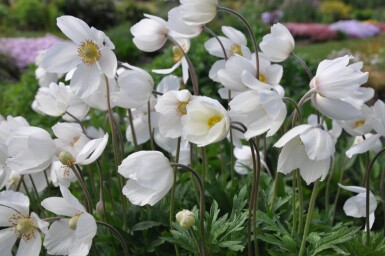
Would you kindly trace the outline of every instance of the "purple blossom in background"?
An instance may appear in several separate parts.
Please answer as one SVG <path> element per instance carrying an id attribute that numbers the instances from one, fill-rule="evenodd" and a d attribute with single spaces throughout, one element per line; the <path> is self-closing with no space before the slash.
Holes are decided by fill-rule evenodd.
<path id="1" fill-rule="evenodd" d="M 349 37 L 356 38 L 363 38 L 370 37 L 378 35 L 381 31 L 381 30 L 382 29 L 377 26 L 370 24 L 361 22 L 354 20 L 346 20 L 342 21 L 339 21 L 330 25 L 329 27 L 334 30 L 336 31 L 340 31 L 345 34 Z"/>
<path id="2" fill-rule="evenodd" d="M 275 11 L 267 12 L 263 12 L 261 15 L 261 19 L 263 23 L 267 25 L 271 25 L 276 23 L 280 21 L 284 14 L 281 10 L 277 10 Z"/>
<path id="3" fill-rule="evenodd" d="M 49 34 L 45 36 L 38 38 L 0 38 L 0 52 L 8 56 L 14 60 L 15 64 L 18 68 L 22 69 L 26 68 L 30 64 L 35 63 L 35 60 L 39 51 L 47 49 L 55 43 L 61 40 L 59 38 Z"/>

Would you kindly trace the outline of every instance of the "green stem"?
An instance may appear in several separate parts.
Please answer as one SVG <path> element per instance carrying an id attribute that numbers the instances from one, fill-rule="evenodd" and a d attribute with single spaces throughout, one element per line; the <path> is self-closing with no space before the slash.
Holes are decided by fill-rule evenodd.
<path id="1" fill-rule="evenodd" d="M 302 240 L 300 249 L 299 256 L 301 256 L 304 254 L 306 242 L 310 226 L 311 219 L 314 208 L 316 198 L 319 182 L 319 180 L 315 181 L 309 205 L 308 211 L 306 219 L 305 227 Z"/>
<path id="2" fill-rule="evenodd" d="M 125 256 L 129 256 L 129 253 L 127 245 L 123 237 L 117 229 L 116 229 L 111 225 L 107 223 L 100 221 L 95 222 L 99 225 L 106 227 L 106 228 L 110 229 L 111 232 L 115 234 L 116 238 L 117 237 L 121 244 L 123 249 L 124 253 Z"/>
<path id="3" fill-rule="evenodd" d="M 175 198 L 176 185 L 177 177 L 177 167 L 174 167 L 173 170 L 174 177 L 173 184 L 170 197 L 170 213 L 169 217 L 170 229 L 172 228 L 172 224 L 174 219 Z M 175 161 L 177 163 L 179 163 L 180 150 L 181 144 L 181 137 L 179 137 L 177 141 L 177 145 Z M 179 249 L 179 248 L 176 244 L 175 247 L 175 251 L 177 256 L 180 254 Z"/>
<path id="4" fill-rule="evenodd" d="M 272 197 L 270 205 L 270 212 L 273 212 L 277 193 L 278 190 L 279 178 L 280 173 L 278 172 L 277 171 L 275 176 L 274 183 L 274 184 Z"/>
<path id="5" fill-rule="evenodd" d="M 332 158 L 331 171 L 330 171 L 326 186 L 325 197 L 325 209 L 327 214 L 329 212 L 330 200 L 329 202 L 330 192 L 330 188 L 333 175 L 335 171 L 335 158 L 333 155 Z"/>
<path id="6" fill-rule="evenodd" d="M 254 51 L 256 55 L 256 78 L 259 79 L 259 57 L 258 48 L 255 35 L 250 25 L 246 19 L 241 15 L 235 11 L 231 9 L 222 6 L 218 6 L 218 11 L 223 11 L 231 14 L 235 16 L 241 20 L 244 24 L 248 31 L 253 45 Z"/>
<path id="7" fill-rule="evenodd" d="M 381 201 L 383 209 L 384 223 L 384 237 L 385 235 L 385 194 L 384 187 L 385 183 L 384 185 L 385 179 L 385 167 L 382 172 L 380 183 L 380 189 Z"/>
<path id="8" fill-rule="evenodd" d="M 297 173 L 295 172 L 293 172 L 292 183 L 292 205 L 293 219 L 293 223 L 292 227 L 291 236 L 294 236 L 295 231 L 297 227 L 297 218 L 296 201 L 296 187 L 297 187 L 296 183 L 297 179 L 296 180 Z"/>
<path id="9" fill-rule="evenodd" d="M 370 189 L 369 191 L 370 185 L 370 177 L 371 171 L 376 160 L 385 152 L 385 148 L 382 148 L 375 156 L 369 164 L 365 172 L 366 188 L 366 229 L 367 227 L 366 234 L 366 245 L 369 246 L 370 242 L 369 214 L 369 208 L 370 200 L 369 202 Z"/>
<path id="10" fill-rule="evenodd" d="M 91 197 L 84 181 L 81 175 L 80 168 L 76 165 L 75 165 L 71 167 L 73 172 L 77 178 L 81 187 L 82 187 L 83 192 L 85 197 L 87 212 L 91 214 L 92 214 L 92 208 L 93 210 L 92 204 Z"/>
<path id="11" fill-rule="evenodd" d="M 297 232 L 299 235 L 302 231 L 303 225 L 303 213 L 304 209 L 303 204 L 303 198 L 302 183 L 301 176 L 299 170 L 297 170 L 297 180 L 298 192 L 299 204 L 298 215 L 299 217 L 298 228 Z"/>
<path id="12" fill-rule="evenodd" d="M 153 132 L 151 121 L 151 103 L 152 102 L 148 101 L 147 106 L 147 113 L 148 125 L 150 140 L 151 150 L 155 150 L 155 148 Z"/>
<path id="13" fill-rule="evenodd" d="M 202 256 L 206 256 L 206 243 L 205 232 L 204 217 L 205 209 L 204 190 L 204 186 L 201 178 L 197 172 L 190 167 L 182 164 L 176 163 L 171 163 L 172 168 L 173 167 L 179 167 L 184 169 L 190 172 L 195 178 L 199 186 L 200 200 L 200 207 L 199 212 L 201 236 L 201 246 Z"/>
<path id="14" fill-rule="evenodd" d="M 310 69 L 304 61 L 298 56 L 293 52 L 290 54 L 300 63 L 307 73 L 311 81 L 313 78 L 313 77 L 312 73 Z"/>
<path id="15" fill-rule="evenodd" d="M 338 185 L 337 191 L 333 205 L 333 211 L 332 224 L 333 226 L 335 222 L 336 210 L 338 201 L 341 189 Z M 341 171 L 339 182 L 341 184 L 342 184 L 344 172 L 345 171 L 345 167 L 347 159 L 346 155 L 345 155 L 342 166 Z"/>
<path id="16" fill-rule="evenodd" d="M 135 151 L 139 151 L 139 146 L 138 146 L 136 133 L 133 121 L 133 115 L 131 109 L 126 110 L 128 111 L 128 118 L 130 126 L 132 137 L 133 143 Z"/>

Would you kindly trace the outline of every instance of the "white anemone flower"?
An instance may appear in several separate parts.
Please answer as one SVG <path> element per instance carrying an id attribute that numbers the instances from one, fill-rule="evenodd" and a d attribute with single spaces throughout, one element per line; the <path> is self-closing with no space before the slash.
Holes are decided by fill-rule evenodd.
<path id="1" fill-rule="evenodd" d="M 230 119 L 226 110 L 218 101 L 208 97 L 202 96 L 198 96 L 191 100 L 186 107 L 187 113 L 181 117 L 183 131 L 183 135 L 192 143 L 196 144 L 200 147 L 220 141 L 226 137 L 230 127 Z"/>
<path id="2" fill-rule="evenodd" d="M 374 134 L 368 133 L 361 136 L 356 136 L 353 145 L 347 150 L 346 155 L 346 156 L 350 158 L 355 155 L 364 153 L 370 151 L 377 153 L 382 149 L 381 135 L 379 134 Z"/>
<path id="3" fill-rule="evenodd" d="M 208 23 L 215 18 L 217 10 L 218 4 L 218 0 L 180 0 L 181 6 L 181 12 L 182 18 L 187 24 L 192 25 L 202 25 Z"/>
<path id="4" fill-rule="evenodd" d="M 325 60 L 320 63 L 317 69 L 317 73 L 310 83 L 310 88 L 316 91 L 316 93 L 312 95 L 312 102 L 315 108 L 325 115 L 333 119 L 342 120 L 352 120 L 360 117 L 362 105 L 373 97 L 375 91 L 371 88 L 359 87 L 366 82 L 368 78 L 368 72 L 363 73 L 361 70 L 363 66 L 362 62 L 359 62 L 349 65 L 349 61 L 354 57 L 346 55 L 332 60 Z"/>
<path id="5" fill-rule="evenodd" d="M 36 127 L 29 126 L 27 127 L 20 127 L 13 132 L 6 142 L 8 149 L 9 157 L 6 162 L 9 168 L 21 174 L 30 174 L 42 171 L 49 167 L 55 154 L 55 145 L 49 133 L 43 129 Z"/>
<path id="6" fill-rule="evenodd" d="M 47 173 L 41 172 L 31 174 L 24 176 L 23 180 L 23 184 L 19 189 L 19 191 L 25 194 L 29 191 L 34 191 L 35 189 L 39 193 L 43 192 L 47 187 L 48 186 L 46 176 L 46 174 L 48 178 L 50 174 L 49 170 Z M 0 186 L 5 186 L 7 190 L 12 190 L 16 191 L 17 187 L 19 184 L 22 176 L 17 172 L 9 169 L 7 169 L 6 172 L 6 176 L 4 182 Z"/>
<path id="7" fill-rule="evenodd" d="M 70 218 L 62 218 L 51 225 L 47 233 L 44 241 L 44 245 L 47 250 L 48 254 L 55 255 L 69 255 L 84 256 L 88 255 L 92 244 L 92 241 L 97 231 L 97 227 L 95 219 L 91 214 L 87 213 L 85 209 L 66 187 L 60 186 L 62 197 L 51 197 L 46 199 L 41 202 L 41 206 L 47 210 L 57 215 L 65 216 Z"/>
<path id="8" fill-rule="evenodd" d="M 181 12 L 182 8 L 183 7 L 179 6 L 172 9 L 168 12 L 168 17 L 167 26 L 170 30 L 169 35 L 174 38 L 192 38 L 197 36 L 201 33 L 203 29 L 203 25 L 190 25 L 186 23 L 185 22 L 182 17 L 182 13 Z"/>
<path id="9" fill-rule="evenodd" d="M 161 134 L 166 137 L 175 138 L 182 136 L 182 125 L 181 120 L 182 116 L 187 115 L 187 106 L 193 98 L 192 94 L 187 90 L 182 90 L 180 91 L 168 91 L 158 98 L 157 104 L 155 106 L 155 110 L 160 114 L 158 123 L 158 127 Z"/>
<path id="10" fill-rule="evenodd" d="M 253 54 L 252 58 L 248 59 L 239 55 L 235 55 L 231 57 L 226 61 L 225 68 L 218 71 L 217 75 L 218 79 L 225 88 L 234 91 L 239 92 L 246 91 L 250 89 L 254 89 L 255 87 L 278 86 L 282 77 L 283 73 L 283 69 L 281 65 L 276 64 L 272 64 L 265 58 L 263 54 L 259 54 L 259 78 L 256 78 L 256 67 L 255 54 Z"/>
<path id="11" fill-rule="evenodd" d="M 322 125 L 325 131 L 329 131 L 328 132 L 332 137 L 334 141 L 335 145 L 336 144 L 338 139 L 342 133 L 342 128 L 336 120 L 332 120 L 332 128 L 330 129 L 329 130 L 327 124 L 324 120 L 322 123 Z M 308 118 L 308 124 L 310 124 L 314 126 L 318 124 L 318 119 L 317 115 L 313 114 L 311 114 Z"/>
<path id="12" fill-rule="evenodd" d="M 59 157 L 62 152 L 68 152 L 71 156 L 72 159 L 68 159 L 69 163 L 68 164 L 69 166 L 73 164 L 87 165 L 97 160 L 103 152 L 107 144 L 108 140 L 108 133 L 105 133 L 103 137 L 94 139 L 90 139 L 85 135 L 80 127 L 80 125 L 72 123 L 58 123 L 51 128 L 58 139 L 54 139 L 57 150 Z"/>
<path id="13" fill-rule="evenodd" d="M 287 174 L 296 169 L 299 168 L 302 178 L 309 184 L 320 178 L 323 180 L 327 175 L 330 165 L 331 157 L 335 151 L 334 143 L 333 139 L 329 133 L 318 127 L 306 124 L 305 124 L 294 127 L 284 135 L 275 143 L 274 147 L 283 148 L 278 159 L 278 164 L 277 171 L 282 173 Z"/>
<path id="14" fill-rule="evenodd" d="M 64 113 L 67 112 L 76 117 L 77 119 L 82 120 L 87 114 L 89 110 L 89 106 L 82 100 L 73 94 L 69 86 L 65 86 L 63 82 L 58 84 L 54 83 L 50 83 L 49 87 L 40 87 L 35 97 L 35 100 L 33 104 L 33 108 L 39 112 L 51 116 L 55 117 L 64 115 L 63 118 L 68 121 L 75 121 L 70 115 Z"/>
<path id="15" fill-rule="evenodd" d="M 83 99 L 86 104 L 91 107 L 102 111 L 106 111 L 108 109 L 107 96 L 107 84 L 106 86 L 107 80 L 109 85 L 110 105 L 111 109 L 115 107 L 116 105 L 114 101 L 112 99 L 112 95 L 114 95 L 118 90 L 117 81 L 113 78 L 109 78 L 107 79 L 103 76 L 102 76 L 97 90 L 88 96 L 84 98 Z"/>
<path id="16" fill-rule="evenodd" d="M 152 206 L 162 199 L 172 187 L 174 176 L 172 168 L 168 159 L 159 151 L 140 151 L 132 154 L 125 158 L 120 166 L 119 165 L 118 172 L 124 177 L 129 179 L 124 187 L 122 192 L 129 200 L 133 204 L 143 206 L 147 204 Z"/>
<path id="17" fill-rule="evenodd" d="M 358 218 L 366 217 L 366 188 L 362 187 L 354 186 L 346 186 L 338 184 L 341 188 L 358 194 L 350 198 L 346 201 L 343 207 L 344 211 L 346 215 L 351 217 Z M 375 219 L 375 211 L 377 206 L 377 202 L 375 197 L 371 191 L 369 193 L 369 231 L 372 227 Z M 365 231 L 367 231 L 367 227 L 365 225 Z"/>
<path id="18" fill-rule="evenodd" d="M 63 186 L 68 188 L 72 182 L 77 182 L 77 178 L 70 166 L 62 164 L 60 161 L 53 161 L 52 165 L 51 166 L 51 180 L 54 186 L 58 187 L 59 186 Z"/>
<path id="19" fill-rule="evenodd" d="M 151 76 L 145 71 L 137 67 L 129 66 L 132 70 L 126 70 L 122 72 L 119 76 L 118 81 L 118 90 L 112 93 L 112 100 L 116 106 L 127 108 L 136 108 L 146 104 L 150 100 L 154 86 L 154 82 Z"/>
<path id="20" fill-rule="evenodd" d="M 133 118 L 133 126 L 135 131 L 136 139 L 138 144 L 142 144 L 146 142 L 150 139 L 149 126 L 149 114 L 150 116 L 151 128 L 156 129 L 158 124 L 159 113 L 155 112 L 154 107 L 156 103 L 156 98 L 153 96 L 151 96 L 150 101 L 150 113 L 148 113 L 148 104 L 146 104 L 137 108 L 131 110 Z M 130 124 L 129 124 L 126 131 L 126 137 L 129 142 L 133 143 L 133 139 L 132 130 Z"/>
<path id="21" fill-rule="evenodd" d="M 145 14 L 144 15 L 146 18 L 140 21 L 131 27 L 130 32 L 134 36 L 133 41 L 137 48 L 143 51 L 148 52 L 153 52 L 162 48 L 167 40 L 169 30 L 167 27 L 166 21 L 156 16 Z"/>
<path id="22" fill-rule="evenodd" d="M 175 64 L 170 68 L 168 69 L 155 69 L 151 71 L 158 74 L 169 74 L 176 70 L 179 66 L 182 66 L 182 70 L 183 80 L 184 83 L 187 83 L 189 76 L 189 66 L 187 61 L 183 53 L 183 52 L 187 53 L 189 51 L 190 47 L 190 40 L 188 39 L 176 39 L 177 43 L 178 42 L 179 46 L 176 45 L 172 47 L 173 53 L 172 59 Z M 180 45 L 182 49 L 179 48 Z"/>
<path id="23" fill-rule="evenodd" d="M 11 135 L 14 131 L 21 127 L 27 127 L 30 125 L 29 124 L 24 117 L 20 116 L 15 117 L 11 116 L 6 116 L 8 117 L 4 120 L 0 121 L 0 142 L 5 143 L 6 141 Z"/>
<path id="24" fill-rule="evenodd" d="M 178 91 L 180 88 L 180 78 L 174 75 L 168 75 L 163 78 L 157 86 L 156 89 L 156 91 L 163 94 L 167 92 L 168 91 L 174 90 Z"/>
<path id="25" fill-rule="evenodd" d="M 49 48 L 42 62 L 42 67 L 49 72 L 66 73 L 75 68 L 77 68 L 73 75 L 70 84 L 71 88 L 78 97 L 82 98 L 87 96 L 97 90 L 100 80 L 100 74 L 103 74 L 110 78 L 114 78 L 117 67 L 117 60 L 115 55 L 112 51 L 115 47 L 108 37 L 101 31 L 94 28 L 90 28 L 85 22 L 72 16 L 62 16 L 57 19 L 57 25 L 65 35 L 74 42 L 58 42 Z"/>
<path id="26" fill-rule="evenodd" d="M 251 53 L 247 45 L 247 40 L 245 35 L 240 31 L 232 27 L 226 26 L 222 26 L 222 32 L 227 37 L 219 36 L 217 37 L 221 42 L 225 50 L 227 57 L 235 56 L 236 54 L 244 57 L 251 60 Z M 225 57 L 221 46 L 216 38 L 212 38 L 204 43 L 205 48 L 210 54 L 220 58 L 224 58 Z"/>
<path id="27" fill-rule="evenodd" d="M 382 136 L 385 137 L 385 105 L 383 101 L 379 100 L 377 100 L 373 107 L 373 114 L 371 122 L 371 124 L 376 132 Z"/>
<path id="28" fill-rule="evenodd" d="M 343 127 L 343 128 L 347 133 L 353 136 L 361 136 L 367 133 L 370 133 L 373 129 L 373 122 L 375 118 L 373 111 L 373 107 L 370 107 L 365 104 L 363 104 L 361 108 L 361 113 L 360 113 L 358 118 L 350 120 L 342 120 L 337 122 Z"/>
<path id="29" fill-rule="evenodd" d="M 294 39 L 290 32 L 284 25 L 278 23 L 271 26 L 271 33 L 264 36 L 259 46 L 261 50 L 271 62 L 281 62 L 287 59 L 292 52 L 295 46 Z"/>
<path id="30" fill-rule="evenodd" d="M 20 239 L 17 251 L 17 255 L 39 256 L 41 249 L 42 241 L 39 230 L 45 233 L 47 232 L 48 222 L 43 221 L 33 212 L 29 213 L 29 208 L 30 202 L 28 197 L 19 192 L 15 192 L 10 190 L 0 192 L 0 227 L 3 227 L 0 231 L 0 243 L 1 255 L 8 256 L 12 256 L 12 249 L 17 240 Z"/>
<path id="31" fill-rule="evenodd" d="M 282 95 L 271 86 L 266 86 L 268 87 L 255 90 L 249 90 L 234 97 L 230 102 L 230 115 L 232 120 L 241 122 L 248 128 L 244 135 L 246 139 L 249 139 L 267 132 L 266 136 L 272 136 L 277 132 L 282 125 L 286 117 L 287 112 L 287 108 L 282 99 Z M 256 81 L 257 79 L 252 78 Z"/>
<path id="32" fill-rule="evenodd" d="M 42 63 L 42 62 L 47 51 L 48 50 L 43 50 L 38 53 L 38 54 L 35 62 L 37 67 L 35 71 L 35 75 L 39 83 L 39 86 L 42 87 L 47 87 L 52 83 L 57 83 L 57 82 L 62 76 L 62 74 L 55 73 L 51 73 L 47 72 L 44 68 L 41 67 Z"/>
<path id="33" fill-rule="evenodd" d="M 177 152 L 178 138 L 171 138 L 162 136 L 158 129 L 155 129 L 154 134 L 154 140 L 157 145 L 161 148 L 168 152 L 175 158 L 177 154 Z M 179 155 L 179 159 L 178 163 L 180 163 L 185 165 L 189 165 L 190 163 L 190 146 L 187 140 L 181 137 L 181 141 Z"/>
<path id="34" fill-rule="evenodd" d="M 233 151 L 234 155 L 236 159 L 234 167 L 234 169 L 238 174 L 243 175 L 247 175 L 250 169 L 251 171 L 253 167 L 253 163 L 252 152 L 250 146 L 243 145 L 241 148 L 235 147 Z M 263 167 L 270 172 L 269 168 L 264 160 L 264 156 L 262 152 L 260 150 L 259 154 L 260 158 L 260 162 Z"/>

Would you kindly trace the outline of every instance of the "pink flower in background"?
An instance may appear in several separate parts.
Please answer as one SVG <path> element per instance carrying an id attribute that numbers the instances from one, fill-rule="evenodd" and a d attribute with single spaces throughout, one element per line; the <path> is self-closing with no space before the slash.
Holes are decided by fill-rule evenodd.
<path id="1" fill-rule="evenodd" d="M 0 53 L 7 55 L 12 58 L 15 62 L 15 64 L 18 68 L 22 69 L 26 68 L 30 64 L 34 64 L 39 51 L 47 49 L 52 45 L 60 40 L 58 37 L 48 34 L 46 36 L 38 38 L 0 38 Z"/>
<path id="2" fill-rule="evenodd" d="M 328 25 L 324 24 L 316 23 L 286 23 L 284 24 L 295 38 L 298 38 L 309 39 L 312 41 L 323 41 L 330 40 L 336 38 L 337 34 L 335 30 L 330 29 Z"/>

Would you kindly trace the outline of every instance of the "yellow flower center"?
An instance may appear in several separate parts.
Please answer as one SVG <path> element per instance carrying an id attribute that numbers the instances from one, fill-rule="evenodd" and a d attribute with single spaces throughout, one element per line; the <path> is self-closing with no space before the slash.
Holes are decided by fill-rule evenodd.
<path id="1" fill-rule="evenodd" d="M 180 61 L 184 56 L 183 51 L 185 52 L 187 51 L 187 46 L 186 44 L 182 44 L 181 47 L 184 50 L 182 51 L 178 46 L 173 46 L 172 51 L 173 49 L 173 62 L 176 63 Z"/>
<path id="2" fill-rule="evenodd" d="M 189 102 L 187 101 L 178 101 L 177 107 L 176 111 L 177 109 L 178 114 L 180 114 L 182 116 L 187 114 L 187 110 L 186 107 Z"/>
<path id="3" fill-rule="evenodd" d="M 73 165 L 75 162 L 75 160 L 73 156 L 67 151 L 62 151 L 59 155 L 59 160 L 62 164 L 67 166 L 69 167 L 73 166 Z"/>
<path id="4" fill-rule="evenodd" d="M 35 233 L 37 232 L 37 228 L 33 223 L 32 219 L 30 217 L 26 216 L 22 216 L 18 214 L 13 214 L 15 215 L 12 215 L 9 221 L 13 224 L 13 228 L 18 238 L 22 238 L 27 241 L 35 237 Z"/>
<path id="5" fill-rule="evenodd" d="M 264 83 L 268 82 L 267 81 L 267 78 L 266 77 L 263 73 L 259 73 L 259 79 L 258 80 Z"/>
<path id="6" fill-rule="evenodd" d="M 356 122 L 355 120 L 354 128 L 357 128 L 365 124 L 365 120 L 357 120 Z"/>
<path id="7" fill-rule="evenodd" d="M 87 41 L 82 42 L 77 51 L 78 51 L 78 54 L 81 58 L 84 64 L 86 64 L 91 65 L 100 60 L 101 56 L 101 52 L 97 44 L 90 40 L 85 40 Z"/>
<path id="8" fill-rule="evenodd" d="M 78 214 L 74 216 L 69 220 L 69 228 L 72 230 L 76 230 L 78 221 L 80 217 L 80 214 Z"/>
<path id="9" fill-rule="evenodd" d="M 237 54 L 241 56 L 243 56 L 243 54 L 241 46 L 237 44 L 235 44 L 231 46 L 230 52 L 230 56 L 235 56 L 233 55 Z"/>
<path id="10" fill-rule="evenodd" d="M 213 116 L 208 119 L 207 123 L 209 128 L 211 128 L 216 124 L 222 120 L 222 117 L 215 115 L 217 116 Z"/>

